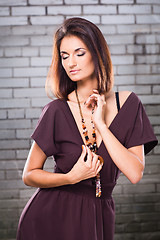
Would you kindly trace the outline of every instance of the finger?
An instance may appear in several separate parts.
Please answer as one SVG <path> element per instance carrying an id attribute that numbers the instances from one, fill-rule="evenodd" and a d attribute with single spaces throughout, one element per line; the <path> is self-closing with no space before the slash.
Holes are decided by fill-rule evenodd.
<path id="1" fill-rule="evenodd" d="M 102 165 L 100 165 L 97 170 L 97 174 L 101 171 L 102 167 Z"/>
<path id="2" fill-rule="evenodd" d="M 82 152 L 81 153 L 82 159 L 83 161 L 85 157 L 87 153 L 87 151 L 85 145 L 82 145 Z"/>
<path id="3" fill-rule="evenodd" d="M 92 167 L 92 160 L 93 156 L 91 151 L 88 146 L 86 146 L 88 155 L 87 157 L 87 161 Z"/>
<path id="4" fill-rule="evenodd" d="M 98 155 L 93 152 L 93 162 L 92 162 L 95 167 L 98 163 L 99 165 L 98 156 Z"/>

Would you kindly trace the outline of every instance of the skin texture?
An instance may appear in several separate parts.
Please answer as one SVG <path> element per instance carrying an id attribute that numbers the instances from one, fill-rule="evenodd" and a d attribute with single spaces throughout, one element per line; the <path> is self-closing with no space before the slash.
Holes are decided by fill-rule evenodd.
<path id="1" fill-rule="evenodd" d="M 74 36 L 63 37 L 60 48 L 61 61 L 64 68 L 71 80 L 77 82 L 77 88 L 79 99 L 82 105 L 82 108 L 85 109 L 84 114 L 88 131 L 91 136 L 92 130 L 92 126 L 89 125 L 91 114 L 91 106 L 95 105 L 93 120 L 96 127 L 97 145 L 99 146 L 102 139 L 113 161 L 132 183 L 137 183 L 142 177 L 145 163 L 144 154 L 144 149 L 143 145 L 137 146 L 127 149 L 120 143 L 108 128 L 117 113 L 117 110 L 114 93 L 112 90 L 104 95 L 99 95 L 96 89 L 97 87 L 97 80 L 94 73 L 94 66 L 91 54 L 82 40 Z M 38 187 L 52 187 L 70 184 L 74 184 L 82 180 L 97 176 L 95 175 L 104 167 L 101 165 L 97 155 L 90 151 L 89 147 L 83 146 L 81 155 L 76 163 L 70 171 L 66 174 L 54 173 L 50 173 L 43 170 L 43 166 L 47 158 L 45 154 L 34 141 L 29 153 L 23 173 L 23 180 L 27 186 L 28 185 Z M 82 132 L 81 120 L 75 93 L 75 91 L 68 95 L 69 99 L 68 103 L 74 116 L 81 134 L 82 138 L 84 138 Z M 128 91 L 119 92 L 120 100 L 121 107 L 131 93 Z M 87 151 L 88 153 L 88 157 L 86 163 L 84 159 Z"/>

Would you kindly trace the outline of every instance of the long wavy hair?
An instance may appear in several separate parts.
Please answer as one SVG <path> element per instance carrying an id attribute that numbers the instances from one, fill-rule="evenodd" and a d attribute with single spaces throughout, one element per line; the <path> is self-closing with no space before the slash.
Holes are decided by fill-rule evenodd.
<path id="1" fill-rule="evenodd" d="M 52 59 L 51 66 L 50 66 L 46 81 L 45 88 L 48 97 L 53 99 L 53 95 L 58 98 L 62 98 L 63 99 L 68 100 L 68 94 L 77 88 L 77 83 L 72 81 L 68 76 L 65 70 L 62 65 L 61 60 L 60 51 L 60 47 L 62 39 L 67 36 L 76 36 L 83 41 L 89 50 L 91 54 L 95 68 L 95 74 L 98 81 L 98 88 L 99 94 L 107 92 L 112 88 L 113 84 L 113 68 L 109 49 L 106 41 L 103 35 L 100 30 L 96 25 L 89 21 L 85 19 L 77 17 L 73 17 L 75 18 L 70 18 L 64 21 L 62 25 L 55 33 L 54 38 Z"/>

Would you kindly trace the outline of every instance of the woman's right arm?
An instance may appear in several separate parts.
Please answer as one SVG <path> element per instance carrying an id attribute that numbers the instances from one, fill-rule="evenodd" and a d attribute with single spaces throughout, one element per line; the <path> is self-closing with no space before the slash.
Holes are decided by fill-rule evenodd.
<path id="1" fill-rule="evenodd" d="M 81 155 L 76 163 L 71 170 L 67 173 L 66 174 L 62 173 L 51 173 L 44 170 L 43 169 L 44 164 L 47 158 L 47 157 L 35 141 L 34 141 L 31 148 L 24 168 L 23 175 L 23 180 L 26 185 L 36 187 L 44 188 L 48 188 L 71 184 L 74 184 L 81 181 L 82 180 L 96 176 L 99 171 L 100 171 L 102 167 L 99 160 L 98 161 L 98 156 L 90 151 L 87 147 L 83 147 L 83 149 Z M 88 155 L 87 160 L 85 163 L 84 159 L 87 152 L 88 150 Z"/>

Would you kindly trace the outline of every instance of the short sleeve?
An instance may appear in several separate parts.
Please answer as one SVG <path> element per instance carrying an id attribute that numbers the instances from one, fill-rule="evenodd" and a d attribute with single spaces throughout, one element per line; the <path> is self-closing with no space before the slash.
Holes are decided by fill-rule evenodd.
<path id="1" fill-rule="evenodd" d="M 135 95 L 134 104 L 132 111 L 133 114 L 132 124 L 131 124 L 129 133 L 128 134 L 126 141 L 126 147 L 128 148 L 144 144 L 144 149 L 145 155 L 151 151 L 158 143 L 158 141 L 153 131 L 151 124 L 143 106 L 139 98 Z M 134 114 L 133 112 L 134 110 L 135 112 Z"/>
<path id="2" fill-rule="evenodd" d="M 55 116 L 55 111 L 53 101 L 49 103 L 48 103 L 42 110 L 41 114 L 34 131 L 31 136 L 31 137 L 38 145 L 46 155 L 48 157 L 54 155 L 55 151 L 54 136 L 54 130 L 55 120 L 54 122 Z"/>

